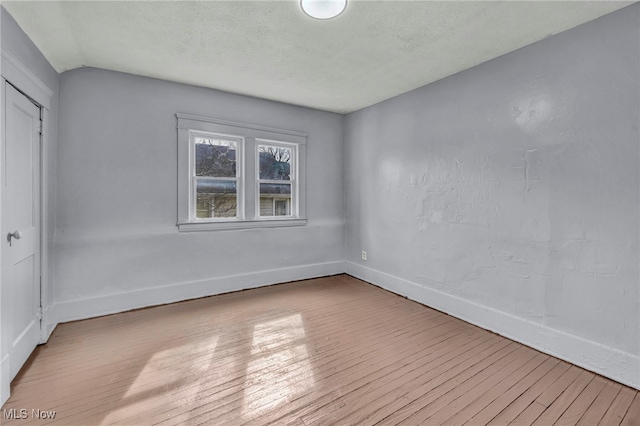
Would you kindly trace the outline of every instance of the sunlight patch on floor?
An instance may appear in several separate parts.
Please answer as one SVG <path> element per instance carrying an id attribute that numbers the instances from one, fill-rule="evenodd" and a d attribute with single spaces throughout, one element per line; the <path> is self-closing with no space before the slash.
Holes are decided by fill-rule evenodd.
<path id="1" fill-rule="evenodd" d="M 218 335 L 199 342 L 175 347 L 155 353 L 144 366 L 118 404 L 118 408 L 110 412 L 101 423 L 105 425 L 129 418 L 134 415 L 141 414 L 148 411 L 154 400 L 166 401 L 166 393 L 176 393 L 180 396 L 175 402 L 178 406 L 190 403 L 198 395 L 200 388 L 207 383 L 199 379 L 210 367 L 218 341 Z M 171 409 L 164 404 L 160 411 Z"/>
<path id="2" fill-rule="evenodd" d="M 254 327 L 251 352 L 252 358 L 247 367 L 247 378 L 245 383 L 243 413 L 245 417 L 255 417 L 279 406 L 312 387 L 315 383 L 307 346 L 304 342 L 306 336 L 301 315 L 297 314 L 288 317 L 259 324 Z"/>

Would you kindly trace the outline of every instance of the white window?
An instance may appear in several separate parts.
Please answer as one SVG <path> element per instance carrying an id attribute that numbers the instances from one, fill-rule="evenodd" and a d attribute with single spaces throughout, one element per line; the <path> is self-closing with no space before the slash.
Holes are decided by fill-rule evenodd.
<path id="1" fill-rule="evenodd" d="M 189 205 L 192 210 L 189 215 L 195 222 L 212 219 L 240 219 L 240 211 L 242 164 L 242 153 L 243 139 L 221 135 L 198 132 L 190 132 L 192 168 L 191 184 L 192 200 Z"/>
<path id="2" fill-rule="evenodd" d="M 189 231 L 306 225 L 305 208 L 305 160 L 306 134 L 298 132 L 182 114 L 178 114 L 178 225 L 179 231 Z"/>
<path id="3" fill-rule="evenodd" d="M 275 217 L 290 216 L 295 213 L 297 200 L 296 187 L 297 163 L 296 146 L 292 144 L 286 144 L 269 141 L 257 140 L 257 157 L 258 195 L 261 206 L 265 203 L 272 206 L 271 210 L 260 208 L 259 217 Z"/>

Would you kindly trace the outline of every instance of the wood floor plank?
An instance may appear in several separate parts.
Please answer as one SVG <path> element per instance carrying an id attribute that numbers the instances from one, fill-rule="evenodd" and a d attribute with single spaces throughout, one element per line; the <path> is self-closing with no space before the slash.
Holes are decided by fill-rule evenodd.
<path id="1" fill-rule="evenodd" d="M 631 405 L 625 415 L 621 423 L 621 426 L 635 426 L 640 425 L 640 395 L 637 391 L 635 397 Z"/>
<path id="2" fill-rule="evenodd" d="M 548 407 L 534 400 L 529 406 L 516 417 L 513 421 L 508 424 L 511 426 L 531 426 L 540 416 Z"/>
<path id="3" fill-rule="evenodd" d="M 380 396 L 375 401 L 375 407 L 381 407 L 376 410 L 372 410 L 372 404 L 353 404 L 337 422 L 344 424 L 375 424 L 406 405 L 408 401 L 413 401 L 420 396 L 441 386 L 448 382 L 452 383 L 451 379 L 464 372 L 468 371 L 491 355 L 505 347 L 507 342 L 499 342 L 479 352 L 474 349 L 453 357 L 447 355 L 448 360 L 436 368 L 431 368 L 424 374 L 417 374 L 411 379 L 406 381 L 391 389 L 384 389 L 375 393 L 374 396 Z"/>
<path id="4" fill-rule="evenodd" d="M 629 407 L 633 401 L 637 393 L 637 392 L 632 389 L 625 387 L 623 387 L 614 400 L 599 423 L 600 426 L 606 426 L 611 425 L 615 426 L 620 425 Z"/>
<path id="5" fill-rule="evenodd" d="M 623 386 L 621 385 L 610 381 L 606 383 L 604 388 L 597 397 L 591 406 L 587 410 L 577 424 L 577 426 L 596 426 L 603 417 L 605 413 L 611 405 Z"/>
<path id="6" fill-rule="evenodd" d="M 559 426 L 573 426 L 577 424 L 585 413 L 593 403 L 607 383 L 607 381 L 602 377 L 596 376 L 569 406 L 555 424 Z"/>
<path id="7" fill-rule="evenodd" d="M 237 292 L 59 325 L 46 345 L 38 347 L 11 384 L 11 396 L 2 409 L 1 425 L 191 425 L 292 425 L 297 426 L 398 424 L 494 425 L 521 424 L 637 425 L 640 402 L 636 391 L 462 321 L 346 275 L 339 275 Z M 31 417 L 31 409 L 56 410 L 55 418 L 44 421 Z M 27 408 L 29 419 L 9 419 L 5 413 Z"/>
<path id="8" fill-rule="evenodd" d="M 470 351 L 450 359 L 439 367 L 426 374 L 418 376 L 404 383 L 392 391 L 381 396 L 376 405 L 380 407 L 376 410 L 369 407 L 363 407 L 358 410 L 350 410 L 347 417 L 340 419 L 350 423 L 363 424 L 372 424 L 385 419 L 408 404 L 428 395 L 441 394 L 454 387 L 456 383 L 462 382 L 482 369 L 492 361 L 501 357 L 517 348 L 518 345 L 504 344 L 508 342 L 499 342 L 479 353 Z M 424 398 L 420 403 L 429 403 Z"/>
<path id="9" fill-rule="evenodd" d="M 427 406 L 445 395 L 449 392 L 457 388 L 460 384 L 467 383 L 469 379 L 475 376 L 497 361 L 502 359 L 520 347 L 514 343 L 510 343 L 489 356 L 446 381 L 434 387 L 429 386 L 417 388 L 405 396 L 402 400 L 402 404 L 393 411 L 389 412 L 380 422 L 384 424 L 397 424 L 413 414 L 417 411 Z"/>
<path id="10" fill-rule="evenodd" d="M 591 405 L 608 382 L 602 377 L 596 376 L 578 396 L 557 421 L 555 424 L 558 426 L 575 426 L 585 414 Z"/>
<path id="11" fill-rule="evenodd" d="M 472 424 L 483 425 L 487 424 L 492 420 L 516 399 L 529 389 L 536 383 L 541 380 L 550 372 L 559 365 L 559 361 L 554 358 L 548 358 L 546 361 L 514 386 L 500 395 L 489 404 L 472 417 L 467 419 L 465 424 L 472 425 Z"/>
<path id="12" fill-rule="evenodd" d="M 306 426 L 321 424 L 358 424 L 359 420 L 354 414 L 360 410 L 369 408 L 374 404 L 379 405 L 385 402 L 380 399 L 386 396 L 386 401 L 391 401 L 397 399 L 397 394 L 403 391 L 402 385 L 412 381 L 412 378 L 419 377 L 422 381 L 427 378 L 434 377 L 444 373 L 457 364 L 461 363 L 470 358 L 481 359 L 487 355 L 498 350 L 501 346 L 496 346 L 497 340 L 489 339 L 480 345 L 475 346 L 468 349 L 461 346 L 459 350 L 449 351 L 432 362 L 416 364 L 402 371 L 403 375 L 388 375 L 382 380 L 370 383 L 365 386 L 340 398 L 345 404 L 341 409 L 324 412 L 318 411 L 308 416 L 303 417 Z"/>
<path id="13" fill-rule="evenodd" d="M 568 408 L 589 384 L 594 378 L 594 374 L 586 371 L 583 371 L 577 379 L 562 392 L 548 407 L 546 411 L 532 424 L 535 426 L 546 426 L 556 423 Z M 538 398 L 538 403 L 539 402 L 541 398 Z"/>
<path id="14" fill-rule="evenodd" d="M 498 383 L 508 375 L 513 373 L 523 365 L 538 354 L 529 348 L 523 347 L 506 357 L 504 361 L 494 363 L 464 383 L 406 419 L 400 424 L 424 424 L 427 422 L 433 424 L 441 424 L 467 405 L 467 395 L 477 395 L 476 388 L 487 389 Z"/>
<path id="15" fill-rule="evenodd" d="M 424 422 L 428 418 L 471 389 L 481 382 L 506 366 L 514 363 L 525 362 L 533 355 L 528 349 L 520 345 L 506 347 L 509 351 L 500 351 L 487 358 L 464 374 L 460 374 L 448 383 L 422 396 L 391 415 L 388 419 L 397 423 L 415 424 Z"/>
<path id="16" fill-rule="evenodd" d="M 475 388 L 474 396 L 467 394 L 465 397 L 472 402 L 462 409 L 458 411 L 446 421 L 442 424 L 447 426 L 462 425 L 477 414 L 502 395 L 509 395 L 509 391 L 517 387 L 518 384 L 528 382 L 527 378 L 533 374 L 541 370 L 547 372 L 558 361 L 543 354 L 539 354 L 523 367 L 519 369 L 513 374 L 509 375 L 503 380 L 493 387 L 487 390 L 485 386 L 479 386 Z M 477 417 L 474 421 L 478 422 Z"/>
<path id="17" fill-rule="evenodd" d="M 549 389 L 553 385 L 560 380 L 572 382 L 581 370 L 579 368 L 563 362 L 560 362 L 557 366 L 552 369 L 543 379 L 536 383 L 529 389 L 510 403 L 508 407 L 487 424 L 489 425 L 496 426 L 508 424 L 515 419 L 533 403 L 541 394 Z"/>

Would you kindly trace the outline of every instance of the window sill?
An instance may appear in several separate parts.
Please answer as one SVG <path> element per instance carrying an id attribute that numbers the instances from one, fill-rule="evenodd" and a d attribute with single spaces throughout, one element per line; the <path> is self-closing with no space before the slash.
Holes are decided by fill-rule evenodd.
<path id="1" fill-rule="evenodd" d="M 296 218 L 289 218 L 287 219 L 266 219 L 256 220 L 208 222 L 186 222 L 177 224 L 179 232 L 192 232 L 209 231 L 250 229 L 283 227 L 304 226 L 308 223 L 306 219 Z"/>

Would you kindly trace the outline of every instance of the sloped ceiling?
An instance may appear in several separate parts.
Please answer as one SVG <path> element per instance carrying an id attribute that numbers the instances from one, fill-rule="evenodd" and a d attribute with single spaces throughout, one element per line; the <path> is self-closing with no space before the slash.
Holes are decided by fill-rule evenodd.
<path id="1" fill-rule="evenodd" d="M 304 16 L 296 0 L 274 1 L 2 1 L 3 5 L 59 72 L 85 66 L 102 68 L 201 86 L 340 113 L 349 113 L 453 74 L 626 6 L 634 2 L 592 1 L 443 1 L 350 1 L 345 12 L 334 20 L 320 21 Z"/>

